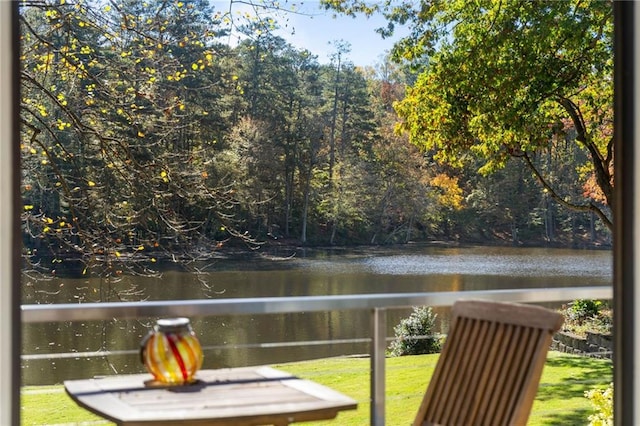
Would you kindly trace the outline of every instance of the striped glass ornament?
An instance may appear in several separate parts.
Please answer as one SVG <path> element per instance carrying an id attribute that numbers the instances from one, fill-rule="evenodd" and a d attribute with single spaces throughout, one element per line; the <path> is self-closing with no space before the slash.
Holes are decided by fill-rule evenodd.
<path id="1" fill-rule="evenodd" d="M 190 320 L 186 318 L 171 318 L 157 320 L 156 324 L 142 341 L 140 351 L 141 359 L 147 369 L 154 377 L 156 381 L 165 384 L 186 384 L 194 381 L 194 376 L 197 370 L 201 368 L 203 360 L 203 353 L 199 342 L 191 327 Z"/>

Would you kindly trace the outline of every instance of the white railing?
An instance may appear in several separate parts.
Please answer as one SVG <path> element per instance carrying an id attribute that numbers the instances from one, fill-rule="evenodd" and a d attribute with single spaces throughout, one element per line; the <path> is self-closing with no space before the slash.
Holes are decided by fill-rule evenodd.
<path id="1" fill-rule="evenodd" d="M 258 314 L 276 314 L 321 311 L 356 310 L 367 310 L 371 312 L 370 334 L 371 376 L 371 425 L 380 426 L 385 424 L 385 353 L 387 345 L 386 310 L 418 306 L 451 306 L 458 299 L 477 299 L 526 303 L 560 302 L 581 299 L 591 299 L 608 300 L 613 298 L 613 288 L 602 287 L 538 288 L 476 291 L 345 295 L 331 296 L 279 297 L 202 300 L 129 302 L 39 305 L 21 305 L 22 323 L 127 319 L 169 316 L 184 316 L 189 317 L 223 315 Z"/>

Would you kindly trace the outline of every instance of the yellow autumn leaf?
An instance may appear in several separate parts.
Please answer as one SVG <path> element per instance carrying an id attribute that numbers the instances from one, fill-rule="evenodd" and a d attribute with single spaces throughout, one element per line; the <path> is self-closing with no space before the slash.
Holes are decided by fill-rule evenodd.
<path id="1" fill-rule="evenodd" d="M 32 205 L 24 205 L 24 210 L 27 211 L 31 210 L 35 207 Z"/>
<path id="2" fill-rule="evenodd" d="M 94 187 L 96 185 L 95 182 L 92 181 L 88 181 L 88 186 L 90 187 Z"/>

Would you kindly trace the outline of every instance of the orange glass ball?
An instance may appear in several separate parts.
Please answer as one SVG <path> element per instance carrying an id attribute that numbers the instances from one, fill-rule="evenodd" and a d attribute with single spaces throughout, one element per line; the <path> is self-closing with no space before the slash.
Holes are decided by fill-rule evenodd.
<path id="1" fill-rule="evenodd" d="M 140 351 L 141 359 L 148 371 L 153 375 L 155 380 L 164 384 L 187 384 L 193 382 L 196 371 L 202 367 L 203 355 L 200 343 L 192 329 L 189 318 L 170 318 L 158 320 L 153 328 L 142 341 Z"/>

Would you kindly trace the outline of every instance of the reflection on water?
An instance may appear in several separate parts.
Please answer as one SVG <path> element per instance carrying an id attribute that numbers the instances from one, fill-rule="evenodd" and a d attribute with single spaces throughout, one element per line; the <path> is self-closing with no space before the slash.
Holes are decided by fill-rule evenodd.
<path id="1" fill-rule="evenodd" d="M 363 262 L 367 270 L 373 273 L 399 275 L 418 275 L 437 274 L 448 275 L 452 274 L 473 275 L 480 273 L 486 275 L 533 277 L 553 276 L 590 277 L 595 276 L 610 277 L 610 272 L 605 269 L 598 269 L 587 259 L 579 255 L 569 255 L 556 258 L 550 256 L 538 257 L 533 263 L 530 257 L 519 255 L 505 255 L 497 258 L 492 255 L 454 255 L 438 254 L 440 255 L 416 256 L 391 256 L 383 258 L 368 259 Z"/>
<path id="2" fill-rule="evenodd" d="M 259 261 L 252 262 L 218 261 L 205 273 L 197 274 L 168 271 L 157 277 L 124 276 L 117 280 L 55 278 L 48 280 L 36 280 L 25 277 L 23 284 L 23 303 L 64 303 L 127 300 L 157 300 L 383 293 L 394 292 L 458 291 L 490 289 L 606 285 L 611 283 L 612 260 L 610 251 L 590 251 L 477 247 L 463 248 L 413 247 L 399 250 L 390 250 L 306 253 L 285 261 Z M 369 312 L 337 311 L 329 312 L 276 315 L 192 318 L 193 326 L 205 348 L 205 368 L 262 364 L 368 352 L 366 343 L 344 343 L 328 345 L 305 345 L 297 347 L 274 347 L 270 343 L 365 338 L 369 336 Z M 139 342 L 156 319 L 80 323 L 26 324 L 23 331 L 23 353 L 32 358 L 23 362 L 23 384 L 57 383 L 67 379 L 123 372 L 144 372 L 136 353 Z M 90 352 L 107 349 L 115 354 L 106 358 L 84 358 L 32 359 L 52 353 Z M 391 336 L 394 324 L 408 314 L 409 310 L 393 310 L 388 313 L 388 332 Z M 446 318 L 446 309 L 437 309 L 442 319 Z M 262 348 L 247 348 L 247 344 L 263 344 Z"/>

